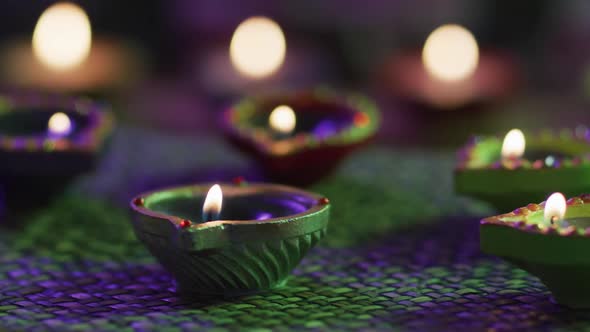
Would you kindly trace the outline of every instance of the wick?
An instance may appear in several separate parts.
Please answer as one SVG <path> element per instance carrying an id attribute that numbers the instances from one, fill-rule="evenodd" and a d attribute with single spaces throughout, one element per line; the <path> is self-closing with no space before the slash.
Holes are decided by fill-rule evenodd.
<path id="1" fill-rule="evenodd" d="M 501 158 L 502 160 L 507 161 L 513 161 L 513 162 L 518 160 L 522 158 L 521 157 L 518 153 L 509 153 L 511 154 L 503 155 Z"/>
<path id="2" fill-rule="evenodd" d="M 518 163 L 520 162 L 521 158 L 518 154 L 510 154 L 506 156 L 502 156 L 501 161 L 504 167 L 509 168 L 515 168 Z"/>
<path id="3" fill-rule="evenodd" d="M 282 131 L 276 128 L 272 127 L 271 128 L 271 136 L 273 139 L 281 141 L 282 140 L 286 140 L 290 138 L 295 134 L 294 130 L 288 131 Z"/>
<path id="4" fill-rule="evenodd" d="M 207 222 L 219 220 L 220 214 L 219 212 L 215 213 L 216 212 L 206 211 L 204 210 L 202 214 L 202 218 L 203 222 Z"/>
<path id="5" fill-rule="evenodd" d="M 559 221 L 559 217 L 557 216 L 552 216 L 550 220 L 550 221 L 552 225 Z"/>

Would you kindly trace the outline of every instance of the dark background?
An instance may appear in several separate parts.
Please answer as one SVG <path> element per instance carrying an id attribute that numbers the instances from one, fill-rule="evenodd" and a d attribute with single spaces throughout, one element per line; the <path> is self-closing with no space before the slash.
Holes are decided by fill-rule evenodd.
<path id="1" fill-rule="evenodd" d="M 124 44 L 139 45 L 142 50 L 141 61 L 147 63 L 143 78 L 115 98 L 111 95 L 104 97 L 116 103 L 124 121 L 180 134 L 199 135 L 204 132 L 217 133 L 206 121 L 215 121 L 217 112 L 230 102 L 251 92 L 246 89 L 232 89 L 230 94 L 212 92 L 207 88 L 209 77 L 203 73 L 206 58 L 214 51 L 227 49 L 233 30 L 244 19 L 253 15 L 268 15 L 281 25 L 287 38 L 287 66 L 290 54 L 301 54 L 309 72 L 279 78 L 281 85 L 301 88 L 323 83 L 336 88 L 360 90 L 377 98 L 384 114 L 384 128 L 380 136 L 386 143 L 455 146 L 474 133 L 502 133 L 513 127 L 526 128 L 574 126 L 589 120 L 585 111 L 590 87 L 587 82 L 590 48 L 589 5 L 583 1 L 379 1 L 290 1 L 272 2 L 252 0 L 244 1 L 160 1 L 77 1 L 87 11 L 91 20 L 94 38 L 108 38 Z M 521 72 L 521 84 L 508 99 L 466 110 L 439 112 L 429 112 L 394 98 L 376 78 L 384 63 L 394 55 L 421 48 L 425 39 L 433 29 L 444 23 L 459 23 L 470 29 L 476 37 L 482 50 L 506 52 L 515 59 Z M 0 39 L 9 45 L 16 38 L 30 38 L 38 16 L 53 1 L 4 1 L 0 6 Z M 156 104 L 161 110 L 141 110 Z"/>

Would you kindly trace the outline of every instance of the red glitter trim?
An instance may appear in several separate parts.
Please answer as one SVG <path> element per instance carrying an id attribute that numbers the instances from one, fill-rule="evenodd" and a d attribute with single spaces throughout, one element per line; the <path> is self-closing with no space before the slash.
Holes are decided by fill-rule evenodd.
<path id="1" fill-rule="evenodd" d="M 139 197 L 134 200 L 134 204 L 137 206 L 143 206 L 144 204 L 144 199 L 143 197 Z"/>
<path id="2" fill-rule="evenodd" d="M 246 183 L 246 179 L 242 176 L 238 176 L 234 178 L 233 177 L 232 182 L 236 185 L 242 185 Z"/>
<path id="3" fill-rule="evenodd" d="M 370 120 L 369 116 L 365 113 L 363 112 L 357 112 L 354 116 L 353 121 L 355 126 L 359 127 L 363 127 L 369 124 Z"/>

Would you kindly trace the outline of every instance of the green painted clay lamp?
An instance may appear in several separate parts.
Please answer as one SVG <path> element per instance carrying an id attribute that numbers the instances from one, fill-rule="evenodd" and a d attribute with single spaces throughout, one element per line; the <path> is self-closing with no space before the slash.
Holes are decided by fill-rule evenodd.
<path id="1" fill-rule="evenodd" d="M 556 193 L 540 204 L 530 204 L 506 214 L 483 219 L 480 226 L 480 242 L 482 251 L 501 257 L 536 276 L 547 286 L 558 303 L 574 308 L 590 308 L 590 256 L 586 253 L 590 252 L 590 194 L 570 198 L 567 202 L 561 193 Z"/>
<path id="2" fill-rule="evenodd" d="M 226 135 L 234 145 L 257 160 L 268 177 L 278 182 L 304 185 L 312 183 L 329 174 L 339 163 L 346 156 L 356 149 L 366 144 L 376 133 L 379 126 L 379 113 L 374 103 L 364 96 L 356 95 L 339 95 L 327 90 L 320 89 L 290 94 L 286 94 L 244 99 L 228 109 L 224 114 L 223 124 Z"/>
<path id="3" fill-rule="evenodd" d="M 37 203 L 49 199 L 68 184 L 70 180 L 81 174 L 92 170 L 96 163 L 114 126 L 114 121 L 108 106 L 85 99 L 79 99 L 61 95 L 20 92 L 0 94 L 0 196 L 4 196 L 8 210 L 12 213 L 22 208 L 28 210 Z"/>
<path id="4" fill-rule="evenodd" d="M 525 144 L 525 135 L 518 129 L 511 130 L 505 137 L 503 141 L 498 137 L 475 138 L 459 151 L 454 181 L 456 192 L 489 202 L 499 210 L 507 210 L 519 205 L 524 205 L 531 201 L 541 201 L 557 187 L 565 194 L 571 196 L 590 191 L 590 136 L 587 129 L 579 128 L 575 130 L 563 130 L 559 132 L 546 131 L 527 136 Z"/>
<path id="5" fill-rule="evenodd" d="M 231 297 L 282 286 L 291 272 L 307 252 L 312 247 L 325 235 L 328 223 L 330 206 L 327 198 L 298 189 L 281 185 L 257 183 L 248 184 L 240 180 L 233 184 L 212 185 L 207 184 L 179 187 L 142 194 L 132 200 L 131 207 L 135 213 L 133 223 L 136 234 L 166 270 L 172 274 L 177 282 L 178 291 L 187 294 L 198 294 Z"/>

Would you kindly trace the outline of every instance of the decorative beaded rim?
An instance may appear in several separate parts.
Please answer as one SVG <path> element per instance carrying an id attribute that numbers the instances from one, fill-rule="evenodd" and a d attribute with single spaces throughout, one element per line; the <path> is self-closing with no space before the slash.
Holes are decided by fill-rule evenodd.
<path id="1" fill-rule="evenodd" d="M 63 151 L 90 152 L 97 150 L 112 131 L 114 127 L 114 119 L 110 106 L 84 98 L 76 98 L 64 95 L 56 94 L 24 93 L 0 93 L 0 122 L 3 114 L 11 112 L 18 112 L 24 109 L 33 107 L 40 108 L 39 111 L 48 111 L 53 108 L 77 113 L 88 118 L 88 124 L 77 133 L 74 137 L 52 138 L 44 136 L 24 136 L 0 135 L 0 151 L 13 152 L 13 151 L 54 153 Z"/>
<path id="2" fill-rule="evenodd" d="M 167 192 L 170 193 L 187 193 L 191 195 L 197 193 L 204 196 L 214 183 L 183 186 L 162 189 L 141 194 L 132 199 L 130 204 L 132 209 L 141 214 L 155 218 L 167 220 L 179 229 L 199 230 L 226 225 L 250 225 L 280 223 L 287 221 L 294 221 L 302 217 L 323 212 L 329 208 L 330 202 L 327 198 L 317 194 L 282 185 L 270 184 L 263 183 L 249 184 L 245 182 L 241 182 L 237 184 L 219 183 L 226 193 L 228 189 L 236 191 L 262 192 L 268 190 L 276 190 L 287 193 L 295 193 L 310 197 L 317 202 L 305 211 L 296 214 L 262 220 L 220 220 L 198 223 L 193 222 L 184 218 L 155 211 L 145 206 L 145 202 L 155 195 Z"/>
<path id="3" fill-rule="evenodd" d="M 290 94 L 283 94 L 271 95 L 259 98 L 244 98 L 224 112 L 224 128 L 232 134 L 244 140 L 252 142 L 258 150 L 271 155 L 287 155 L 294 154 L 302 150 L 315 149 L 327 146 L 347 145 L 361 142 L 373 136 L 379 127 L 380 117 L 376 104 L 367 97 L 357 94 L 339 95 L 330 89 L 318 89 Z M 355 112 L 350 126 L 336 134 L 321 140 L 309 133 L 300 133 L 290 138 L 277 142 L 260 130 L 249 124 L 252 115 L 256 113 L 258 105 L 265 100 L 295 99 L 310 98 L 322 103 L 340 104 Z"/>
<path id="4" fill-rule="evenodd" d="M 486 218 L 480 221 L 480 225 L 496 225 L 513 228 L 517 230 L 533 233 L 546 234 L 544 235 L 553 234 L 563 236 L 577 236 L 590 237 L 590 227 L 586 228 L 578 227 L 574 225 L 569 225 L 565 228 L 555 224 L 547 226 L 530 221 L 532 215 L 543 213 L 546 201 L 539 204 L 532 203 L 508 213 Z M 578 206 L 590 203 L 590 193 L 567 199 L 567 207 Z"/>
<path id="5" fill-rule="evenodd" d="M 486 170 L 500 170 L 513 169 L 527 170 L 548 169 L 566 167 L 590 166 L 590 130 L 584 126 L 579 126 L 574 129 L 563 129 L 559 131 L 544 130 L 532 135 L 527 135 L 528 140 L 527 144 L 532 143 L 535 145 L 552 145 L 556 150 L 560 150 L 572 156 L 557 158 L 553 158 L 552 163 L 548 164 L 543 160 L 529 160 L 525 158 L 521 158 L 511 163 L 509 168 L 498 158 L 492 162 L 482 157 L 490 157 L 491 154 L 499 156 L 502 146 L 502 136 L 479 137 L 477 136 L 472 137 L 466 145 L 458 151 L 456 170 L 459 171 L 488 169 Z M 566 149 L 577 149 L 580 151 L 571 151 Z"/>

